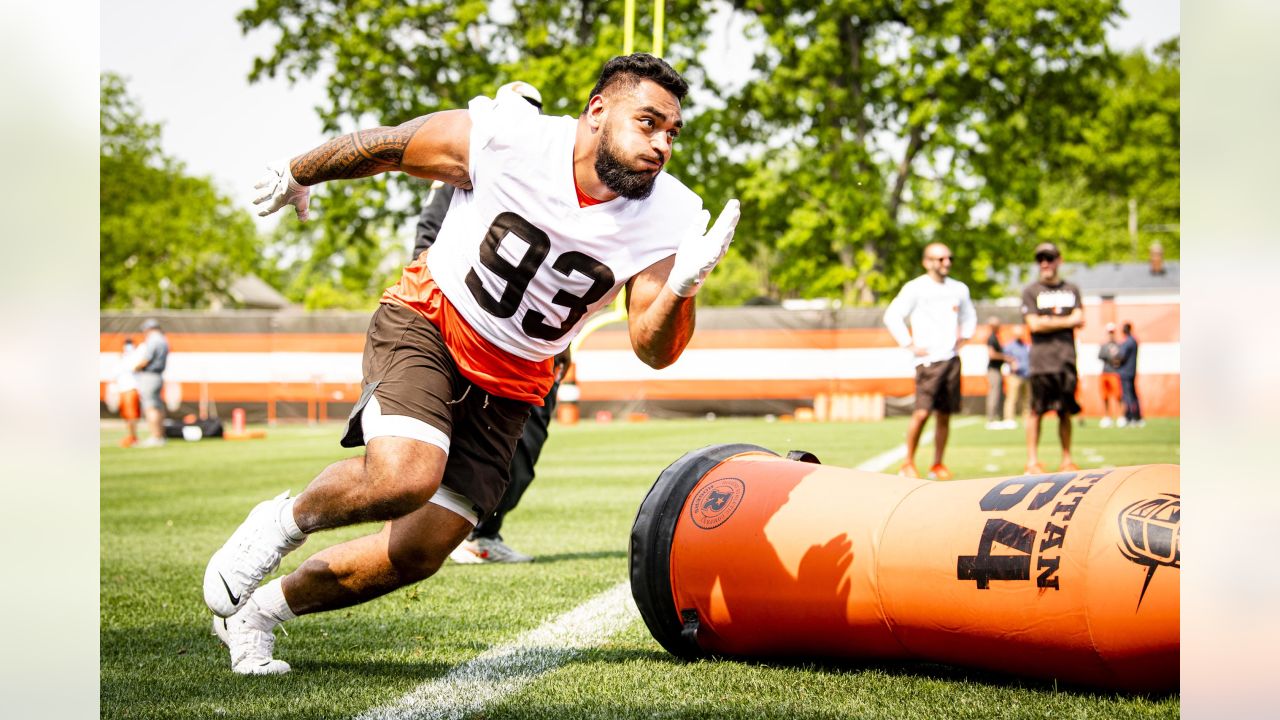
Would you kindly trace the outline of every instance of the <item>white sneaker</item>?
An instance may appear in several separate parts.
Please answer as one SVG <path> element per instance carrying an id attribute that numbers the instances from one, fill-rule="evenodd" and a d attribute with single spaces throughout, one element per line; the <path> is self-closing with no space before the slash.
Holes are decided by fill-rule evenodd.
<path id="1" fill-rule="evenodd" d="M 283 556 L 305 543 L 305 538 L 296 541 L 286 536 L 278 521 L 281 506 L 288 501 L 290 494 L 286 491 L 275 498 L 258 504 L 228 540 L 212 557 L 207 566 L 203 583 L 204 600 L 214 614 L 225 619 L 241 609 L 266 576 L 277 568 Z"/>
<path id="2" fill-rule="evenodd" d="M 533 561 L 534 557 L 518 552 L 506 545 L 499 538 L 486 538 L 482 537 L 471 540 L 465 540 L 450 555 L 451 559 L 460 564 L 517 563 L 527 563 Z"/>
<path id="3" fill-rule="evenodd" d="M 230 651 L 231 664 L 233 672 L 243 675 L 270 675 L 283 674 L 290 671 L 290 666 L 287 662 L 272 658 L 275 640 L 274 633 L 249 626 L 244 617 L 248 612 L 260 612 L 255 604 L 242 610 L 229 618 L 213 617 L 213 632 Z"/>
<path id="4" fill-rule="evenodd" d="M 133 447 L 138 448 L 151 448 L 164 447 L 166 443 L 165 438 L 149 437 L 134 444 Z"/>
<path id="5" fill-rule="evenodd" d="M 1099 423 L 1099 428 L 1108 428 L 1112 427 L 1112 418 L 1104 416 Z"/>
<path id="6" fill-rule="evenodd" d="M 1120 418 L 1116 420 L 1115 425 L 1116 427 L 1121 428 L 1126 427 L 1129 421 L 1125 418 Z"/>

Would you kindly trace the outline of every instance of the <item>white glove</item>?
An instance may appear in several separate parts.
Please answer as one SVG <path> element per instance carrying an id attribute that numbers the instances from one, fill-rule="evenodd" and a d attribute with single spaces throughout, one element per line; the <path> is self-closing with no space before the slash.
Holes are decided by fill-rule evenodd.
<path id="1" fill-rule="evenodd" d="M 707 276 L 724 256 L 732 240 L 735 228 L 740 216 L 740 202 L 736 199 L 730 199 L 714 224 L 705 234 L 700 235 L 696 229 L 680 243 L 676 252 L 674 264 L 667 280 L 668 287 L 676 294 L 682 297 L 690 297 L 696 294 Z M 705 227 L 710 215 L 704 209 L 702 221 L 695 227 Z"/>
<path id="2" fill-rule="evenodd" d="M 268 205 L 257 214 L 262 217 L 268 216 L 286 205 L 294 205 L 299 221 L 306 221 L 308 217 L 309 187 L 298 184 L 291 174 L 290 161 L 286 159 L 267 164 L 268 173 L 253 187 L 267 191 L 252 202 L 255 206 L 269 201 Z"/>

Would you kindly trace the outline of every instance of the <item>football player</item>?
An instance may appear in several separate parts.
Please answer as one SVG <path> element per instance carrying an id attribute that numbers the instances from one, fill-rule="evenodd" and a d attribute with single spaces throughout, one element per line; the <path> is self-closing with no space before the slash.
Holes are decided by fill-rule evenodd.
<path id="1" fill-rule="evenodd" d="M 681 105 L 688 85 L 666 62 L 645 53 L 614 58 L 606 64 L 578 118 L 544 116 L 514 92 L 473 99 L 467 109 L 433 113 L 393 127 L 360 130 L 270 167 L 258 200 L 264 216 L 291 204 L 305 221 L 311 185 L 395 171 L 444 182 L 458 187 L 433 247 L 406 267 L 398 283 L 385 292 L 369 326 L 363 360 L 364 390 L 349 419 L 343 446 L 365 445 L 365 454 L 329 465 L 297 498 L 283 494 L 258 505 L 207 565 L 203 587 L 216 632 L 230 648 L 233 671 L 243 674 L 284 674 L 290 665 L 273 657 L 275 626 L 300 615 L 356 605 L 431 576 L 504 494 L 512 453 L 532 406 L 539 405 L 553 383 L 553 357 L 566 348 L 590 315 L 625 290 L 632 346 L 640 359 L 655 369 L 675 363 L 694 332 L 695 295 L 729 246 L 739 215 L 738 201 L 731 199 L 712 226 L 698 196 L 664 171 L 683 123 Z M 384 522 L 381 531 L 322 550 L 293 572 L 258 587 L 284 556 L 317 531 L 370 521 Z"/>

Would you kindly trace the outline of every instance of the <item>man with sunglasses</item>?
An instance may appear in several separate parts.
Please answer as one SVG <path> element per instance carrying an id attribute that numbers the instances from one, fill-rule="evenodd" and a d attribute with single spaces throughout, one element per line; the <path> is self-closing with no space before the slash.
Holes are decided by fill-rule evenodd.
<path id="1" fill-rule="evenodd" d="M 1061 253 L 1053 242 L 1044 242 L 1036 246 L 1034 255 L 1040 278 L 1026 287 L 1022 295 L 1022 312 L 1032 339 L 1030 354 L 1031 406 L 1027 426 L 1028 474 L 1044 473 L 1044 467 L 1037 456 L 1042 416 L 1052 410 L 1059 416 L 1059 436 L 1062 448 L 1061 471 L 1079 470 L 1071 456 L 1072 425 L 1071 416 L 1081 411 L 1075 397 L 1078 378 L 1076 366 L 1075 329 L 1083 326 L 1084 322 L 1081 294 L 1077 286 L 1060 278 Z"/>
<path id="2" fill-rule="evenodd" d="M 943 462 L 949 431 L 950 415 L 959 411 L 961 403 L 961 368 L 958 350 L 975 333 L 976 313 L 966 284 L 949 277 L 953 254 L 946 245 L 934 242 L 925 247 L 921 261 L 927 273 L 906 283 L 885 311 L 884 322 L 899 345 L 912 352 L 915 365 L 916 394 L 914 411 L 909 422 L 906 440 L 907 458 L 898 474 L 916 479 L 921 476 L 914 463 L 915 452 L 924 426 L 931 414 L 937 412 L 934 460 L 928 477 L 938 480 L 951 480 L 953 475 Z M 909 318 L 910 332 L 905 322 Z"/>

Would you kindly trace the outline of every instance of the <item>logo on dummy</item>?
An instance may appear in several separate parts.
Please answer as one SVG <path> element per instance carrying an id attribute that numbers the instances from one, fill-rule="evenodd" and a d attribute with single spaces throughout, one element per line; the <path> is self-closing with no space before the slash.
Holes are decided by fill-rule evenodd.
<path id="1" fill-rule="evenodd" d="M 739 478 L 721 478 L 707 484 L 695 494 L 690 504 L 690 516 L 695 525 L 708 530 L 717 528 L 729 519 L 739 506 L 745 494 L 745 485 Z"/>
<path id="2" fill-rule="evenodd" d="M 1120 536 L 1119 549 L 1126 559 L 1147 569 L 1146 575 L 1135 612 L 1139 609 L 1152 578 L 1159 567 L 1165 566 L 1175 568 L 1180 568 L 1180 495 L 1164 493 L 1158 498 L 1141 500 L 1131 504 L 1119 513 L 1117 518 Z"/>

